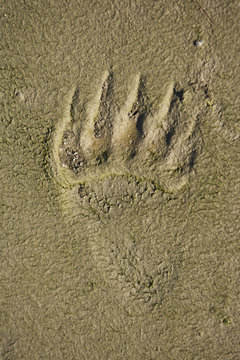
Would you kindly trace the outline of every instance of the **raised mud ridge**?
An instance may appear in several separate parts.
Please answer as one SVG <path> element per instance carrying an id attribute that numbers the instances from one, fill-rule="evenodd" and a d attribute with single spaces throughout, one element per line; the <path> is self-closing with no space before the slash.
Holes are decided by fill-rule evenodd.
<path id="1" fill-rule="evenodd" d="M 196 157 L 201 147 L 201 140 L 199 128 L 200 115 L 205 110 L 201 106 L 201 95 L 190 85 L 185 88 L 172 81 L 166 87 L 165 94 L 161 100 L 157 110 L 153 112 L 144 81 L 140 75 L 136 75 L 131 82 L 128 96 L 124 104 L 119 110 L 114 103 L 114 90 L 113 73 L 105 72 L 95 97 L 86 109 L 79 109 L 79 88 L 73 89 L 67 102 L 65 113 L 56 130 L 53 150 L 54 160 L 53 165 L 57 181 L 63 190 L 69 204 L 68 210 L 80 217 L 87 219 L 84 223 L 95 262 L 104 278 L 122 297 L 122 302 L 129 309 L 133 307 L 133 313 L 149 311 L 162 304 L 165 295 L 173 284 L 177 276 L 177 262 L 173 251 L 165 251 L 164 239 L 167 234 L 159 232 L 162 211 L 170 199 L 178 197 L 191 178 Z M 153 245 L 148 231 L 155 233 L 162 240 Z"/>

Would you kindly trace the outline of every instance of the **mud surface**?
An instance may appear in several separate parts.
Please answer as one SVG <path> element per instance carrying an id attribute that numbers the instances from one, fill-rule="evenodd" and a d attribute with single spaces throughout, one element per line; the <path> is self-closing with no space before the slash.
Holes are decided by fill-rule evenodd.
<path id="1" fill-rule="evenodd" d="M 240 7 L 238 1 L 209 0 L 179 1 L 36 1 L 2 2 L 0 13 L 1 39 L 1 86 L 0 91 L 1 115 L 1 205 L 0 358 L 4 360 L 31 359 L 189 359 L 237 360 L 240 354 L 239 337 L 239 251 L 240 165 L 239 41 Z"/>

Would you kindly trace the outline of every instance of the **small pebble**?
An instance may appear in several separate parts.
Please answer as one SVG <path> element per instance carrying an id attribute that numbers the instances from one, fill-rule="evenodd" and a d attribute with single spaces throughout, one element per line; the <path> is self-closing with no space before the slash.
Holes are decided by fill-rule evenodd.
<path id="1" fill-rule="evenodd" d="M 201 40 L 196 40 L 192 43 L 197 47 L 201 47 L 203 45 L 204 41 L 200 39 Z"/>

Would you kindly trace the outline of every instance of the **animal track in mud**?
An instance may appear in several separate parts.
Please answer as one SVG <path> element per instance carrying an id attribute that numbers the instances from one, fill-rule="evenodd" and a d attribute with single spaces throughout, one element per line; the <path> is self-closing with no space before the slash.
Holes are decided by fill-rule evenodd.
<path id="1" fill-rule="evenodd" d="M 59 125 L 55 139 L 54 154 L 58 177 L 67 183 L 76 184 L 85 184 L 100 178 L 111 176 L 132 176 L 138 179 L 150 180 L 173 190 L 181 188 L 187 182 L 193 166 L 195 157 L 200 147 L 200 139 L 196 137 L 198 120 L 201 109 L 193 105 L 192 100 L 194 96 L 191 86 L 185 90 L 172 82 L 169 85 L 164 98 L 157 111 L 153 114 L 146 92 L 144 82 L 138 74 L 133 81 L 127 100 L 120 110 L 114 105 L 113 80 L 113 74 L 105 72 L 102 83 L 96 97 L 86 110 L 76 130 L 76 116 L 78 104 L 79 90 L 74 90 L 66 110 L 63 122 Z"/>
<path id="2" fill-rule="evenodd" d="M 162 302 L 166 289 L 170 287 L 176 278 L 177 271 L 175 265 L 174 252 L 168 252 L 165 257 L 163 248 L 153 251 L 154 245 L 148 239 L 147 229 L 156 236 L 159 232 L 152 224 L 149 228 L 147 214 L 158 214 L 170 199 L 176 197 L 181 189 L 188 183 L 193 170 L 194 162 L 201 146 L 201 141 L 198 131 L 200 114 L 204 111 L 200 101 L 201 97 L 192 86 L 184 88 L 174 82 L 170 83 L 157 111 L 153 112 L 146 91 L 146 85 L 139 74 L 132 81 L 129 94 L 124 105 L 118 110 L 114 103 L 113 73 L 105 72 L 95 98 L 85 111 L 79 111 L 79 91 L 75 88 L 69 99 L 63 119 L 56 130 L 53 153 L 55 173 L 58 181 L 68 194 L 69 202 L 76 213 L 87 219 L 86 226 L 92 251 L 96 262 L 105 279 L 120 288 L 125 303 L 141 303 L 141 308 L 152 309 Z M 135 225 L 139 232 L 135 240 L 132 229 Z M 133 219 L 138 219 L 137 225 L 129 224 Z"/>
<path id="3" fill-rule="evenodd" d="M 153 310 L 161 305 L 165 295 L 173 285 L 177 278 L 179 258 L 176 253 L 166 243 L 166 229 L 158 230 L 161 225 L 161 215 L 162 209 L 174 196 L 159 189 L 151 182 L 144 181 L 140 183 L 133 178 L 113 177 L 97 181 L 89 186 L 81 186 L 71 191 L 71 204 L 77 210 L 79 215 L 86 218 L 86 230 L 94 261 L 103 277 L 113 290 L 118 291 L 118 299 L 132 315 L 142 314 Z M 155 236 L 160 237 L 157 241 Z"/>

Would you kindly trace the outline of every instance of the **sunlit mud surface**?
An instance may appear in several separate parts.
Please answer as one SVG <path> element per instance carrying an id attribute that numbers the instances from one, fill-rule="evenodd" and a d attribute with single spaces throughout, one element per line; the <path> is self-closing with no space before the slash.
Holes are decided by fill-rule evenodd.
<path id="1" fill-rule="evenodd" d="M 1 38 L 1 86 L 0 90 L 1 118 L 1 207 L 0 356 L 2 360 L 29 359 L 194 359 L 235 360 L 239 358 L 239 241 L 240 141 L 239 98 L 239 36 L 240 10 L 238 1 L 135 1 L 50 1 L 35 3 L 31 1 L 3 2 L 0 12 Z"/>

